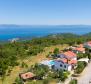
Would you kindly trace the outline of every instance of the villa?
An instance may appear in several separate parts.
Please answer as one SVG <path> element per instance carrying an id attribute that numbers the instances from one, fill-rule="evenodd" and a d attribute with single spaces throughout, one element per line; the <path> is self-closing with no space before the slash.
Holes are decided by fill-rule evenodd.
<path id="1" fill-rule="evenodd" d="M 59 54 L 58 57 L 54 62 L 54 67 L 52 67 L 56 70 L 60 70 L 61 69 L 65 70 L 70 71 L 75 68 L 75 67 L 77 63 L 77 58 L 76 54 L 71 51 L 68 51 L 62 54 Z"/>

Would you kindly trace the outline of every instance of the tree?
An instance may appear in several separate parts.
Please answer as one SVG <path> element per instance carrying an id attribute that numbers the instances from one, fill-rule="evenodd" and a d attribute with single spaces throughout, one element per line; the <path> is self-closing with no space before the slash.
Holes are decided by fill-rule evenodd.
<path id="1" fill-rule="evenodd" d="M 55 48 L 53 52 L 55 56 L 56 55 L 59 54 L 59 48 Z"/>
<path id="2" fill-rule="evenodd" d="M 66 77 L 67 79 L 68 74 L 62 70 L 60 70 L 59 72 L 58 70 L 59 77 L 61 81 L 65 81 Z"/>
<path id="3" fill-rule="evenodd" d="M 49 70 L 48 66 L 44 65 L 40 65 L 36 63 L 32 70 L 33 70 L 33 73 L 35 73 L 38 79 L 43 79 L 43 75 L 44 76 L 48 73 L 45 73 L 49 71 Z"/>
<path id="4" fill-rule="evenodd" d="M 15 80 L 15 84 L 24 84 L 21 82 L 23 82 L 18 76 Z"/>

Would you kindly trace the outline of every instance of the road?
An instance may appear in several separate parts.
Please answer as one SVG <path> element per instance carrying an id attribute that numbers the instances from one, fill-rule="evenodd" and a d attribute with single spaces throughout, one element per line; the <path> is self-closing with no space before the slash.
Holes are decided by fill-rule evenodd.
<path id="1" fill-rule="evenodd" d="M 89 81 L 90 79 L 91 81 L 91 61 L 81 74 L 80 78 L 79 76 L 78 79 L 78 84 L 90 84 Z"/>

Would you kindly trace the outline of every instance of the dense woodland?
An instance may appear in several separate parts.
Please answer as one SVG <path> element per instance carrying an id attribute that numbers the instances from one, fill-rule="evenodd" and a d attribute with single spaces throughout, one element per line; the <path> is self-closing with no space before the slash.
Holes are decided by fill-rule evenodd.
<path id="1" fill-rule="evenodd" d="M 1 77 L 5 76 L 6 72 L 8 71 L 8 72 L 10 71 L 12 67 L 19 65 L 18 60 L 21 60 L 25 58 L 30 56 L 37 55 L 37 53 L 43 52 L 45 47 L 51 46 L 51 45 L 66 44 L 73 45 L 83 43 L 89 40 L 91 40 L 91 33 L 84 35 L 81 36 L 69 33 L 64 33 L 66 34 L 61 34 L 49 35 L 44 37 L 38 38 L 34 38 L 31 40 L 24 41 L 20 41 L 12 43 L 8 42 L 9 43 L 1 43 L 0 46 L 0 75 Z"/>

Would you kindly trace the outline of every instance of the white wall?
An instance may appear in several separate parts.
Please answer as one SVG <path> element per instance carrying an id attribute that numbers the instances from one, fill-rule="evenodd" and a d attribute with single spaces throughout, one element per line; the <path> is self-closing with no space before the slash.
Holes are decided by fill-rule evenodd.
<path id="1" fill-rule="evenodd" d="M 61 62 L 55 61 L 54 69 L 57 70 L 61 70 L 59 69 L 71 71 L 72 68 L 71 65 L 66 64 L 68 63 L 64 63 L 60 61 Z M 60 66 L 61 65 L 63 66 Z"/>
<path id="2" fill-rule="evenodd" d="M 72 66 L 70 64 L 68 67 L 68 71 L 71 71 L 72 70 Z"/>
<path id="3" fill-rule="evenodd" d="M 70 60 L 77 60 L 77 57 L 75 57 Z"/>

